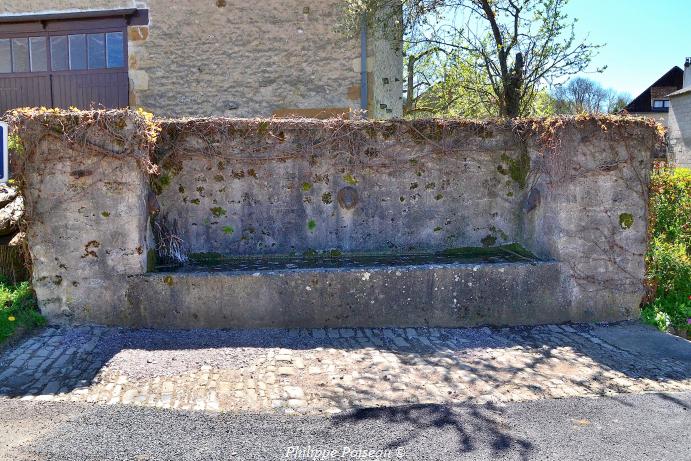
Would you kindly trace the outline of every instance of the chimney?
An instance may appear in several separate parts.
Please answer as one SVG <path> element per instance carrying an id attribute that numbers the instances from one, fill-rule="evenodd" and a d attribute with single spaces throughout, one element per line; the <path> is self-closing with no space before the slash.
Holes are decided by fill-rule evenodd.
<path id="1" fill-rule="evenodd" d="M 685 61 L 684 67 L 683 82 L 683 88 L 691 87 L 691 57 L 687 57 Z"/>

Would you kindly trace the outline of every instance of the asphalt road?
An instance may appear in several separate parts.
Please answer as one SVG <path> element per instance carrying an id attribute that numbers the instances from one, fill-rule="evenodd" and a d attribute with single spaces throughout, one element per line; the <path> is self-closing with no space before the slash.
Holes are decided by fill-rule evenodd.
<path id="1" fill-rule="evenodd" d="M 454 408 L 428 405 L 359 410 L 330 417 L 283 416 L 267 414 L 201 413 L 136 407 L 0 400 L 0 460 L 264 460 L 305 459 L 399 459 L 410 460 L 507 459 L 571 460 L 576 459 L 678 460 L 689 459 L 691 430 L 691 393 L 629 395 L 592 399 L 578 398 L 515 403 L 500 407 L 468 405 Z"/>

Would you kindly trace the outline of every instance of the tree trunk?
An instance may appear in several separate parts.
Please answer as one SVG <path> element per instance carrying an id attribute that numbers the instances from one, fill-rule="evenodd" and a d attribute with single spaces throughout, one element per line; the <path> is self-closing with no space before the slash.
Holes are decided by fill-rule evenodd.
<path id="1" fill-rule="evenodd" d="M 508 80 L 505 83 L 504 92 L 506 113 L 505 116 L 512 118 L 520 116 L 521 110 L 521 92 L 523 81 L 523 58 L 522 53 L 517 53 L 515 63 Z"/>

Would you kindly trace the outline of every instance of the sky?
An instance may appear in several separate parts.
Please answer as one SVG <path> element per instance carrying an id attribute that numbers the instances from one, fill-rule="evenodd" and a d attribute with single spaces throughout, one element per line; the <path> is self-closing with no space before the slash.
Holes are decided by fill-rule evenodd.
<path id="1" fill-rule="evenodd" d="M 583 75 L 601 83 L 604 87 L 628 93 L 633 97 L 637 96 L 675 65 L 683 68 L 685 57 L 691 57 L 691 0 L 571 0 L 566 9 L 570 18 L 577 18 L 576 31 L 579 37 L 589 36 L 591 42 L 605 44 L 593 62 L 593 68 L 608 66 L 604 73 Z"/>

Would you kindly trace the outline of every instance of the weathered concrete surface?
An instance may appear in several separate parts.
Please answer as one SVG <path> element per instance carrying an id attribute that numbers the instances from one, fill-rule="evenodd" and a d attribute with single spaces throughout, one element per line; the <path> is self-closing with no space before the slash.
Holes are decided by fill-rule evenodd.
<path id="1" fill-rule="evenodd" d="M 506 159 L 518 158 L 517 146 L 520 142 L 508 128 L 449 125 L 441 143 L 435 140 L 442 135 L 434 129 L 397 122 L 384 125 L 342 123 L 218 120 L 210 130 L 205 120 L 166 124 L 158 148 L 159 162 L 164 168 L 162 192 L 158 198 L 163 213 L 170 222 L 176 222 L 180 235 L 191 253 L 215 252 L 234 255 L 303 253 L 310 250 L 373 251 L 416 251 L 522 242 L 522 230 L 524 189 L 498 169 L 506 167 Z M 339 195 L 348 193 L 355 199 L 352 205 L 339 202 Z"/>
<path id="2" fill-rule="evenodd" d="M 640 136 L 642 126 L 610 127 L 614 134 L 593 123 L 587 123 L 580 126 L 569 126 L 558 134 L 559 149 L 555 152 L 531 151 L 531 173 L 528 180 L 534 182 L 530 192 L 539 193 L 539 205 L 524 215 L 524 234 L 519 241 L 538 255 L 562 262 L 567 270 L 562 271 L 562 285 L 569 293 L 571 315 L 590 321 L 638 318 L 640 301 L 645 293 L 645 255 L 647 248 L 648 190 L 655 139 Z"/>
<path id="3" fill-rule="evenodd" d="M 158 273 L 130 278 L 126 304 L 120 317 L 128 325 L 166 328 L 289 327 L 426 326 L 513 325 L 534 323 L 536 318 L 541 322 L 562 322 L 581 319 L 572 317 L 562 307 L 565 303 L 560 287 L 560 267 L 558 263 L 541 262 L 535 264 L 519 263 L 426 265 L 348 269 L 304 269 L 256 272 L 222 272 Z"/>
<path id="4" fill-rule="evenodd" d="M 147 248 L 146 231 L 149 218 L 146 203 L 149 187 L 148 178 L 131 150 L 138 149 L 139 137 L 125 116 L 121 135 L 130 143 L 111 143 L 113 133 L 93 128 L 81 145 L 72 145 L 56 134 L 43 136 L 35 146 L 29 147 L 22 165 L 27 218 L 27 238 L 32 261 L 32 281 L 42 312 L 52 322 L 117 322 L 119 317 L 117 307 L 125 302 L 124 294 L 128 275 L 145 273 Z"/>

